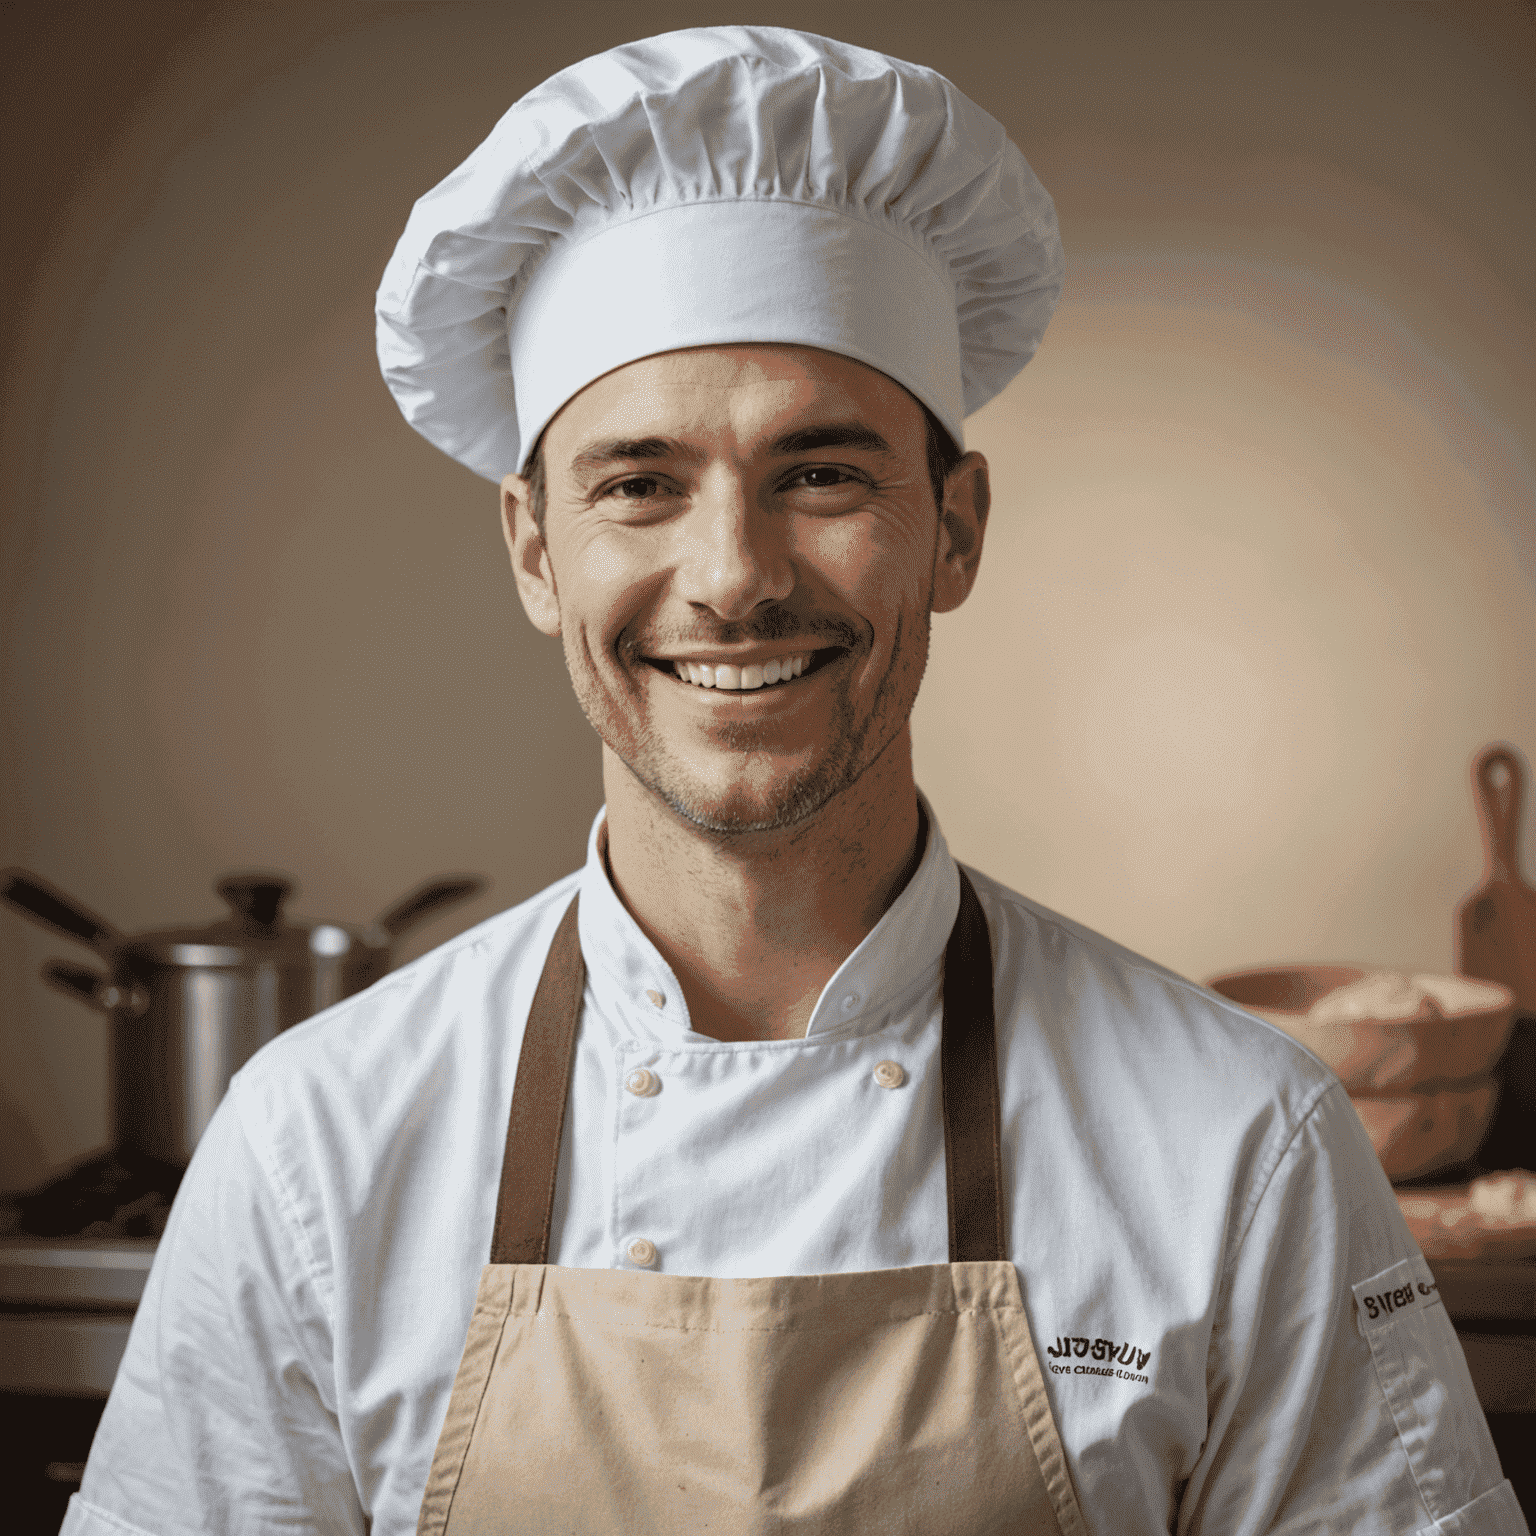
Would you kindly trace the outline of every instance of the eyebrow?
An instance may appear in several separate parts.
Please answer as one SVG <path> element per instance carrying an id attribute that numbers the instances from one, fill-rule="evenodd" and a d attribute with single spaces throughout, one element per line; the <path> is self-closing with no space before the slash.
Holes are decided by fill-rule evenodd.
<path id="1" fill-rule="evenodd" d="M 603 472 L 618 463 L 673 458 L 698 460 L 703 455 L 676 439 L 653 436 L 641 438 L 615 438 L 592 443 L 576 454 L 571 463 L 572 473 L 582 477 Z M 775 457 L 789 456 L 821 449 L 841 447 L 888 454 L 893 450 L 883 435 L 860 421 L 821 424 L 785 434 L 770 445 L 769 453 Z"/>
<path id="2" fill-rule="evenodd" d="M 678 440 L 659 437 L 647 437 L 635 439 L 614 439 L 598 441 L 581 450 L 571 461 L 571 470 L 579 476 L 601 472 L 620 462 L 678 457 L 698 457 L 697 452 L 689 449 Z"/>
<path id="3" fill-rule="evenodd" d="M 864 423 L 854 421 L 814 426 L 787 434 L 773 443 L 769 452 L 775 455 L 791 455 L 825 448 L 844 447 L 882 453 L 891 453 L 891 446 L 884 437 Z"/>

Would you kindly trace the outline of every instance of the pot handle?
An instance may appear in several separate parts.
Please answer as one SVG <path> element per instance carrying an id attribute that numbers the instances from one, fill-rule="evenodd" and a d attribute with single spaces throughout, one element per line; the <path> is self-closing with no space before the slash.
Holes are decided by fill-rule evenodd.
<path id="1" fill-rule="evenodd" d="M 47 984 L 83 1002 L 97 1011 L 109 1014 L 118 1009 L 123 1009 L 133 1016 L 141 1015 L 147 1009 L 148 997 L 138 985 L 128 989 L 121 988 L 107 976 L 90 968 L 63 961 L 54 960 L 45 963 L 41 971 L 42 978 Z"/>
<path id="2" fill-rule="evenodd" d="M 375 920 L 393 939 L 419 924 L 430 913 L 440 908 L 467 900 L 485 890 L 489 883 L 484 877 L 473 875 L 440 877 L 426 882 L 399 900 Z"/>
<path id="3" fill-rule="evenodd" d="M 220 880 L 215 887 L 216 891 L 228 904 L 237 918 L 256 928 L 273 928 L 279 923 L 282 905 L 294 889 L 293 883 L 282 876 L 259 873 L 230 875 Z"/>
<path id="4" fill-rule="evenodd" d="M 31 872 L 13 867 L 3 872 L 0 899 L 44 925 L 71 938 L 85 942 L 110 961 L 115 961 L 116 952 L 124 942 L 123 936 L 111 925 L 62 892 Z"/>

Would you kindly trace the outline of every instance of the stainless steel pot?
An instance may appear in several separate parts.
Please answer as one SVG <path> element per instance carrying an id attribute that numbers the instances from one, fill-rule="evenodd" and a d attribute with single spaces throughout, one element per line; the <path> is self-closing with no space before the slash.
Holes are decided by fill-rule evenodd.
<path id="1" fill-rule="evenodd" d="M 41 924 L 91 946 L 108 966 L 107 972 L 54 960 L 43 966 L 44 980 L 110 1017 L 114 1147 L 184 1167 L 236 1070 L 277 1034 L 344 997 L 362 990 L 389 971 L 394 941 L 429 914 L 479 893 L 487 882 L 476 876 L 443 877 L 420 886 L 366 926 L 286 920 L 281 907 L 294 888 L 288 880 L 268 874 L 231 875 L 215 887 L 231 908 L 230 916 L 209 926 L 168 929 L 129 937 L 47 882 L 23 869 L 1 875 L 0 898 Z"/>

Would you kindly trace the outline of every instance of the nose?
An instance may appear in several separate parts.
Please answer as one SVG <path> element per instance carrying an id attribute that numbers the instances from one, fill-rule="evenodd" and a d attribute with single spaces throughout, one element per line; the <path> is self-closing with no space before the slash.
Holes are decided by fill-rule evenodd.
<path id="1" fill-rule="evenodd" d="M 696 608 L 707 610 L 722 622 L 740 621 L 761 604 L 786 601 L 796 583 L 784 515 L 756 504 L 736 475 L 723 471 L 708 477 L 695 493 L 694 502 L 678 527 L 679 542 L 674 575 L 675 592 Z"/>

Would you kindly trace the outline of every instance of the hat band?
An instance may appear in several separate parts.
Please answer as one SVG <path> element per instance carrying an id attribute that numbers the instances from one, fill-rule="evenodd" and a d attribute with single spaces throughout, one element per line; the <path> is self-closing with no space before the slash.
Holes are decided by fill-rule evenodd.
<path id="1" fill-rule="evenodd" d="M 522 470 L 540 434 L 564 404 L 589 384 L 622 365 L 659 353 L 701 346 L 752 343 L 814 346 L 852 358 L 887 374 L 932 410 L 958 443 L 963 445 L 961 356 L 954 294 L 949 280 L 912 244 L 884 226 L 825 205 L 749 199 L 669 205 L 611 226 L 586 239 L 563 242 L 545 258 L 510 311 L 509 337 Z"/>

